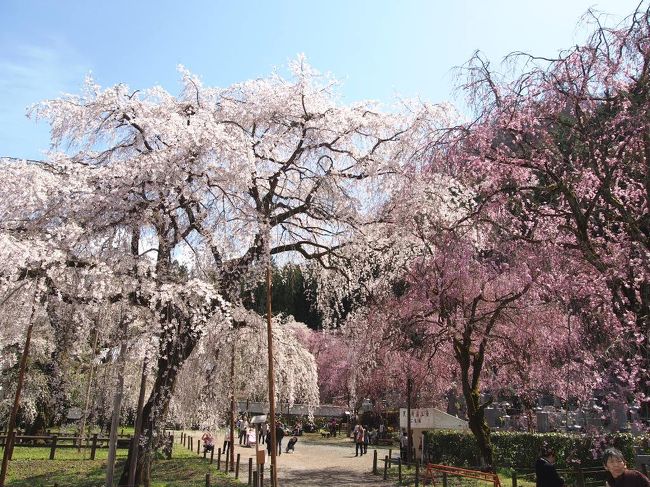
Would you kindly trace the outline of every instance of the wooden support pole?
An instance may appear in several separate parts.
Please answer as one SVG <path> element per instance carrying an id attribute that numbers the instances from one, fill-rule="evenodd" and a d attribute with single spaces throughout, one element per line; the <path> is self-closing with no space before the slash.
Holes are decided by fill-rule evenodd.
<path id="1" fill-rule="evenodd" d="M 222 452 L 220 447 L 218 450 L 217 459 L 217 470 L 220 470 L 221 468 L 221 456 Z"/>
<path id="2" fill-rule="evenodd" d="M 235 477 L 237 480 L 239 477 L 240 459 L 240 453 L 238 453 L 236 458 Z"/>
<path id="3" fill-rule="evenodd" d="M 117 432 L 119 425 L 121 407 L 123 396 L 124 380 L 126 360 L 128 323 L 123 314 L 120 319 L 121 342 L 120 346 L 120 350 L 117 362 L 117 383 L 114 394 L 112 408 L 111 426 L 109 438 L 109 449 L 106 467 L 106 474 L 105 487 L 112 487 L 113 483 L 115 462 L 116 461 L 118 433 Z"/>
<path id="4" fill-rule="evenodd" d="M 210 459 L 210 464 L 214 463 L 213 462 L 214 454 L 214 446 L 211 450 Z"/>
<path id="5" fill-rule="evenodd" d="M 251 487 L 252 487 L 252 483 L 253 465 L 253 459 L 251 458 L 249 458 L 249 462 L 248 481 L 248 486 Z"/>
<path id="6" fill-rule="evenodd" d="M 513 470 L 512 475 L 512 487 L 517 487 L 517 472 Z"/>
<path id="7" fill-rule="evenodd" d="M 92 438 L 91 451 L 90 459 L 95 461 L 96 451 L 97 449 L 98 435 L 99 434 L 95 433 Z"/>
<path id="8" fill-rule="evenodd" d="M 275 468 L 277 464 L 277 455 L 275 405 L 275 389 L 273 351 L 272 316 L 271 260 L 270 251 L 267 255 L 268 259 L 266 280 L 267 294 L 266 312 L 267 318 L 267 336 L 268 368 L 268 383 L 270 427 L 271 431 L 270 439 L 272 443 L 270 465 Z M 277 469 L 271 469 L 271 487 L 278 487 L 277 482 Z M 271 236 L 267 235 L 267 240 Z M 268 247 L 268 240 L 266 244 Z"/>
<path id="9" fill-rule="evenodd" d="M 55 456 L 56 447 L 57 447 L 58 436 L 56 435 L 55 434 L 52 438 L 52 440 L 49 458 L 50 460 L 54 460 Z"/>
<path id="10" fill-rule="evenodd" d="M 417 462 L 415 465 L 415 487 L 419 487 L 419 465 Z"/>
<path id="11" fill-rule="evenodd" d="M 206 487 L 210 487 L 210 473 L 206 473 L 205 481 L 205 485 Z"/>
<path id="12" fill-rule="evenodd" d="M 13 444 L 15 424 L 20 401 L 20 397 L 25 374 L 27 360 L 33 327 L 33 319 L 36 307 L 36 296 L 34 296 L 29 324 L 27 330 L 26 338 L 24 347 L 20 362 L 17 386 L 12 409 L 10 415 L 7 430 L 7 438 L 5 448 L 3 455 L 2 465 L 0 469 L 0 487 L 5 487 L 5 480 L 8 468 L 8 461 L 13 449 Z"/>
<path id="13" fill-rule="evenodd" d="M 388 471 L 389 457 L 387 456 L 385 456 L 384 463 L 384 468 L 383 479 L 387 481 Z"/>
<path id="14" fill-rule="evenodd" d="M 138 466 L 138 455 L 140 452 L 140 436 L 142 433 L 142 410 L 144 407 L 144 397 L 145 389 L 147 386 L 147 359 L 145 358 L 142 362 L 142 372 L 140 375 L 140 391 L 138 394 L 138 404 L 136 408 L 135 423 L 135 427 L 133 433 L 133 439 L 131 445 L 131 462 L 129 465 L 129 476 L 128 485 L 135 485 L 135 472 Z M 174 438 L 172 435 L 172 445 L 170 451 L 174 448 Z"/>
<path id="15" fill-rule="evenodd" d="M 373 458 L 373 469 L 372 471 L 374 475 L 378 475 L 377 466 L 378 453 L 376 449 L 374 449 Z"/>

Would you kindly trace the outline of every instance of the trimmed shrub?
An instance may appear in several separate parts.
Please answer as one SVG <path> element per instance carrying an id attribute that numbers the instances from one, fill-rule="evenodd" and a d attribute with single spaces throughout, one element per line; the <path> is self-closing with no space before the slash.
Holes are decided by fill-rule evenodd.
<path id="1" fill-rule="evenodd" d="M 600 457 L 605 448 L 613 446 L 621 450 L 630 464 L 634 465 L 634 436 L 625 433 L 607 434 L 596 436 L 581 434 L 509 432 L 492 432 L 491 437 L 494 450 L 494 459 L 497 467 L 514 467 L 528 469 L 532 468 L 543 445 L 551 446 L 557 453 L 557 468 L 597 467 L 601 465 Z M 451 431 L 425 432 L 425 459 L 433 462 L 458 466 L 475 466 L 479 464 L 479 451 L 474 436 L 470 433 Z"/>

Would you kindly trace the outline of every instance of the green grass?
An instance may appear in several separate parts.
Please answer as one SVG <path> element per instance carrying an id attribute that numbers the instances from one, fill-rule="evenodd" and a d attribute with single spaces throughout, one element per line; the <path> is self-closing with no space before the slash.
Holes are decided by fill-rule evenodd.
<path id="1" fill-rule="evenodd" d="M 49 448 L 16 448 L 8 469 L 7 487 L 52 487 L 56 483 L 61 487 L 104 487 L 107 450 L 98 450 L 97 460 L 86 460 L 73 449 L 62 449 L 55 460 L 49 460 Z M 172 460 L 156 460 L 152 470 L 152 487 L 205 487 L 205 474 L 210 473 L 212 486 L 233 487 L 244 485 L 216 470 L 216 465 L 210 466 L 208 461 L 176 444 Z M 119 477 L 123 467 L 126 450 L 117 451 L 123 457 L 116 462 L 115 476 Z M 35 453 L 42 450 L 43 454 Z"/>

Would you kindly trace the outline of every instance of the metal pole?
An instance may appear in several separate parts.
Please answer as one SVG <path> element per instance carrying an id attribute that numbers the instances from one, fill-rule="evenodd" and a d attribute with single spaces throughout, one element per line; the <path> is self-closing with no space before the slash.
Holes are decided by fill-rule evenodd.
<path id="1" fill-rule="evenodd" d="M 23 353 L 21 357 L 18 380 L 16 392 L 13 407 L 10 415 L 7 432 L 1 470 L 0 471 L 0 487 L 4 487 L 8 466 L 9 456 L 13 448 L 13 444 L 14 436 L 13 436 L 20 399 L 21 391 L 24 380 L 27 359 L 33 327 L 33 319 L 35 312 L 36 304 L 34 296 L 34 300 L 32 307 Z"/>
<path id="2" fill-rule="evenodd" d="M 270 424 L 271 432 L 270 436 L 271 442 L 271 487 L 277 487 L 277 467 L 276 458 L 277 454 L 276 449 L 277 444 L 276 441 L 275 404 L 274 376 L 273 363 L 272 317 L 271 316 L 272 311 L 271 292 L 271 263 L 269 254 L 269 260 L 267 264 L 267 274 L 266 278 L 267 292 L 267 323 L 268 355 L 268 378 L 269 406 Z"/>

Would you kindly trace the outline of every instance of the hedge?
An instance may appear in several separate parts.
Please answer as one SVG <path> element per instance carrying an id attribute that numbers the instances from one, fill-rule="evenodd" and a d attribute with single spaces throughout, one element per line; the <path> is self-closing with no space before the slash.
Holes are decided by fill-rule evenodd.
<path id="1" fill-rule="evenodd" d="M 500 432 L 492 432 L 491 437 L 494 453 L 494 462 L 497 467 L 514 467 L 528 469 L 532 468 L 542 446 L 546 445 L 553 448 L 557 455 L 557 468 L 584 468 L 601 466 L 600 456 L 606 447 L 613 446 L 622 451 L 628 463 L 634 465 L 635 452 L 634 448 L 635 440 L 631 434 L 619 433 L 596 436 L 581 434 L 550 433 Z M 460 466 L 478 466 L 479 452 L 475 438 L 471 433 L 452 431 L 425 432 L 424 456 L 430 462 Z"/>

